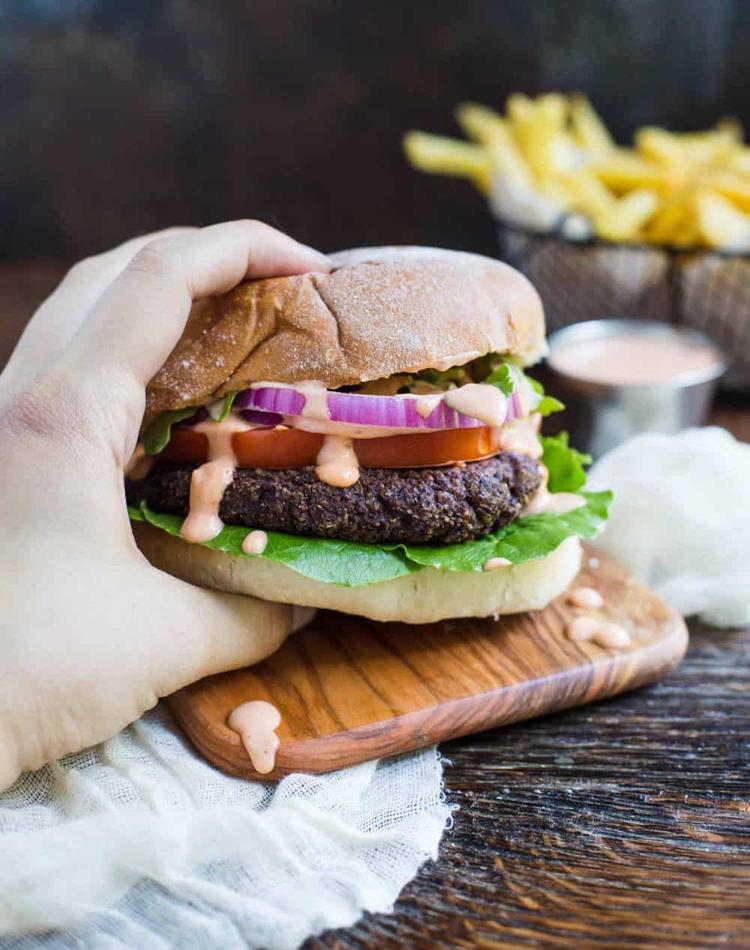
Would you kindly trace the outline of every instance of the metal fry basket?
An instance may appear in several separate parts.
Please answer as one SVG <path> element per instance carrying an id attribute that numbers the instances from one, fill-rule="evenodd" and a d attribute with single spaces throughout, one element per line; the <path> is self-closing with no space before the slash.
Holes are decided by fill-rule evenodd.
<path id="1" fill-rule="evenodd" d="M 586 320 L 615 317 L 656 319 L 701 330 L 719 344 L 730 363 L 720 385 L 733 390 L 750 390 L 750 256 L 732 255 L 706 250 L 688 250 L 643 244 L 615 244 L 596 239 L 576 243 L 555 232 L 541 233 L 500 222 L 498 226 L 501 256 L 530 279 L 542 296 L 549 330 Z"/>

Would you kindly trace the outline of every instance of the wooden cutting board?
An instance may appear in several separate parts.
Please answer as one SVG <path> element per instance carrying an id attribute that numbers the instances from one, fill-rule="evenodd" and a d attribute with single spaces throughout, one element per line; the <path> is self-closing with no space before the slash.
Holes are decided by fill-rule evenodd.
<path id="1" fill-rule="evenodd" d="M 574 586 L 593 586 L 606 598 L 605 615 L 631 632 L 632 644 L 622 651 L 606 650 L 590 642 L 573 642 L 565 636 L 566 623 L 579 612 L 567 604 L 564 595 L 542 611 L 487 620 L 464 620 L 417 626 L 378 622 L 322 611 L 309 626 L 289 639 L 276 654 L 255 667 L 209 677 L 171 696 L 170 707 L 197 749 L 212 763 L 232 775 L 265 780 L 279 778 L 293 771 L 323 772 L 601 699 L 657 680 L 679 662 L 687 646 L 687 629 L 677 612 L 590 546 L 586 548 L 581 572 Z M 228 716 L 237 705 L 250 700 L 266 700 L 282 713 L 275 770 L 262 777 L 254 770 L 238 735 L 225 724 Z"/>

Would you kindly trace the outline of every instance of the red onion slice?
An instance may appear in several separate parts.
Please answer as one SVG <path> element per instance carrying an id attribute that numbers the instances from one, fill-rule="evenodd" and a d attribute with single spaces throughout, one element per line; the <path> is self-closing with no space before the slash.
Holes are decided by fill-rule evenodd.
<path id="1" fill-rule="evenodd" d="M 234 405 L 235 409 L 253 409 L 277 413 L 281 415 L 301 415 L 307 398 L 300 392 L 288 387 L 260 387 L 262 388 L 244 390 L 237 395 Z"/>
<path id="2" fill-rule="evenodd" d="M 328 391 L 327 402 L 330 421 L 359 426 L 369 426 L 385 428 L 424 428 L 437 430 L 479 427 L 486 426 L 485 422 L 458 412 L 440 401 L 426 419 L 417 412 L 416 404 L 419 399 L 429 399 L 430 396 L 399 395 L 391 396 L 380 396 Z M 305 395 L 291 387 L 262 387 L 241 391 L 236 398 L 234 406 L 240 410 L 255 410 L 287 416 L 302 416 L 306 400 Z M 506 421 L 522 417 L 523 413 L 519 394 L 515 390 L 508 399 Z"/>
<path id="3" fill-rule="evenodd" d="M 241 410 L 241 414 L 245 420 L 254 425 L 270 427 L 283 424 L 284 419 L 284 415 L 277 413 L 268 412 L 261 410 Z"/>
<path id="4" fill-rule="evenodd" d="M 520 394 L 517 390 L 513 390 L 509 398 L 508 412 L 507 417 L 508 420 L 523 418 L 523 409 Z"/>

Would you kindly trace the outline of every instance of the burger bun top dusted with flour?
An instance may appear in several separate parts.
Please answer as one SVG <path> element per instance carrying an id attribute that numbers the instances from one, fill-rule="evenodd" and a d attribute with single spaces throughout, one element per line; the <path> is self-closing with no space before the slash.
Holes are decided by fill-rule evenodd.
<path id="1" fill-rule="evenodd" d="M 503 262 L 468 253 L 421 247 L 381 247 L 343 251 L 332 255 L 333 268 L 329 274 L 315 273 L 245 282 L 224 296 L 195 303 L 184 332 L 169 358 L 152 380 L 147 391 L 147 414 L 180 409 L 265 380 L 293 384 L 315 379 L 329 390 L 404 373 L 458 366 L 491 352 L 513 355 L 523 364 L 534 363 L 544 351 L 544 316 L 539 296 L 525 277 Z"/>

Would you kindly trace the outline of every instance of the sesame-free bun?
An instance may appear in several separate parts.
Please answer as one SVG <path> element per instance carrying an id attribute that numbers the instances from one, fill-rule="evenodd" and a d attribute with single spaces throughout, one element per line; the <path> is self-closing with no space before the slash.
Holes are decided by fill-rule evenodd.
<path id="1" fill-rule="evenodd" d="M 570 585 L 580 568 L 581 550 L 579 539 L 571 536 L 547 557 L 485 572 L 443 572 L 429 566 L 417 572 L 367 586 L 348 588 L 313 580 L 280 563 L 262 558 L 228 554 L 199 545 L 190 544 L 146 523 L 133 523 L 137 543 L 152 564 L 186 581 L 203 587 L 249 595 L 266 600 L 334 610 L 382 621 L 398 621 L 408 623 L 428 623 L 451 618 L 490 616 L 542 609 Z"/>
<path id="2" fill-rule="evenodd" d="M 475 254 L 422 247 L 379 247 L 344 251 L 332 255 L 333 271 L 245 282 L 224 296 L 201 301 L 194 306 L 181 340 L 147 388 L 147 414 L 206 403 L 209 399 L 261 380 L 293 384 L 314 379 L 331 389 L 407 372 L 460 365 L 491 352 L 513 354 L 526 364 L 533 362 L 544 352 L 544 319 L 540 298 L 526 278 L 505 263 Z"/>

